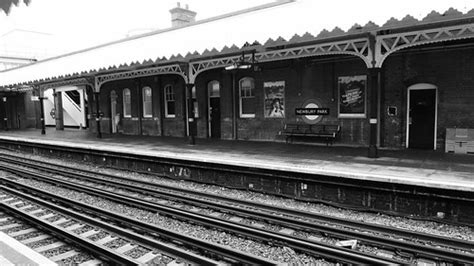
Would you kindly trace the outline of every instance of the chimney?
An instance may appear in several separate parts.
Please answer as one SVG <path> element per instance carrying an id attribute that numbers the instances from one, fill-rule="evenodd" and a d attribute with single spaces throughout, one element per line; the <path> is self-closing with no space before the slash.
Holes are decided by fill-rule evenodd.
<path id="1" fill-rule="evenodd" d="M 190 10 L 189 9 L 188 5 L 186 4 L 185 8 L 181 8 L 180 2 L 177 2 L 177 7 L 174 8 L 170 10 L 171 16 L 172 27 L 177 27 L 185 25 L 194 22 L 197 13 Z"/>

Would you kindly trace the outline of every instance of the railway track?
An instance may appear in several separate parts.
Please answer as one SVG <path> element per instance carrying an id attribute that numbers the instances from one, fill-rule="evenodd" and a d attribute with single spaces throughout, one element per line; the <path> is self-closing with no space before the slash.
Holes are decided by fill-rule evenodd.
<path id="1" fill-rule="evenodd" d="M 97 219 L 86 215 L 82 213 L 71 210 L 50 202 L 42 200 L 37 197 L 25 194 L 14 189 L 0 186 L 2 193 L 7 193 L 9 198 L 2 202 L 2 207 L 18 216 L 42 227 L 46 228 L 55 234 L 60 235 L 69 241 L 87 249 L 90 252 L 100 258 L 104 258 L 106 262 L 114 264 L 136 265 L 145 264 L 168 264 L 175 261 L 191 264 L 216 265 L 222 263 L 222 261 L 213 260 L 197 255 L 193 252 L 185 250 L 173 244 L 163 243 L 145 235 L 134 233 L 128 230 Z M 8 203 L 14 200 L 14 204 Z"/>
<path id="2" fill-rule="evenodd" d="M 434 236 L 416 233 L 407 231 L 367 224 L 363 224 L 340 219 L 267 206 L 243 201 L 236 202 L 236 200 L 196 192 L 186 191 L 173 187 L 162 186 L 114 176 L 100 175 L 102 180 L 97 180 L 97 173 L 86 172 L 82 170 L 82 174 L 77 173 L 77 169 L 58 170 L 59 165 L 47 166 L 40 164 L 36 164 L 36 169 L 55 172 L 60 171 L 61 175 L 70 175 L 74 172 L 74 178 L 88 179 L 88 182 L 102 182 L 101 186 L 119 186 L 123 189 L 137 193 L 146 193 L 150 196 L 165 198 L 200 207 L 204 206 L 218 210 L 222 213 L 232 213 L 234 222 L 239 219 L 234 217 L 253 217 L 271 223 L 285 226 L 287 235 L 292 230 L 298 230 L 308 232 L 315 231 L 344 239 L 349 238 L 377 245 L 383 248 L 381 253 L 384 257 L 385 262 L 400 263 L 399 261 L 386 257 L 386 249 L 395 250 L 394 254 L 405 257 L 409 262 L 420 258 L 426 258 L 449 262 L 460 262 L 468 263 L 473 260 L 472 249 L 472 243 Z M 442 249 L 407 241 L 387 238 L 387 234 L 405 238 L 413 239 L 414 237 L 419 241 L 437 243 L 451 249 Z M 332 223 L 331 227 L 320 223 Z M 176 212 L 171 211 L 169 215 L 177 215 Z M 367 234 L 367 232 L 375 232 L 378 234 Z M 303 248 L 294 246 L 294 248 L 304 250 Z M 19 164 L 18 160 L 12 163 Z M 96 177 L 91 179 L 91 175 Z M 462 250 L 467 252 L 458 252 Z"/>
<path id="3" fill-rule="evenodd" d="M 133 244 L 141 238 L 133 235 L 117 227 L 95 220 L 76 212 L 68 210 L 37 198 L 2 186 L 0 190 L 0 204 L 5 212 L 15 216 L 14 221 L 0 228 L 11 236 L 21 240 L 25 244 L 55 262 L 63 264 L 79 264 L 83 263 L 89 265 L 117 264 L 124 265 L 138 265 L 155 261 L 155 264 L 174 261 L 173 257 L 164 256 L 147 246 Z M 18 221 L 26 221 L 22 224 L 18 224 Z"/>
<path id="4" fill-rule="evenodd" d="M 358 264 L 365 263 L 372 263 L 382 264 L 393 263 L 391 260 L 384 259 L 339 247 L 297 239 L 287 235 L 278 234 L 252 227 L 224 221 L 215 217 L 179 210 L 161 205 L 108 192 L 88 187 L 83 184 L 73 184 L 69 181 L 53 180 L 46 175 L 37 174 L 38 171 L 28 171 L 24 169 L 13 169 L 4 165 L 4 169 L 23 176 L 34 177 L 43 181 L 49 180 L 53 184 L 63 186 L 86 193 L 95 195 L 125 204 L 132 205 L 137 208 L 145 209 L 152 212 L 156 212 L 180 219 L 211 228 L 217 228 L 217 230 L 225 231 L 237 235 L 274 245 L 278 243 L 293 249 L 315 257 L 321 257 L 332 261 Z M 2 183 L 33 193 L 40 194 L 44 197 L 55 197 L 52 193 L 26 186 L 18 182 L 12 180 L 2 179 Z M 94 210 L 97 215 L 112 217 L 116 219 L 117 215 L 102 209 Z M 55 200 L 59 201 L 63 204 L 71 204 L 69 199 L 56 197 Z M 149 225 L 142 225 L 136 221 L 127 223 L 134 228 L 142 226 L 151 226 Z M 92 207 L 85 204 L 80 209 L 89 208 L 88 213 Z M 148 231 L 153 230 L 157 230 L 153 228 L 148 228 Z"/>
<path id="5" fill-rule="evenodd" d="M 27 217 L 22 212 L 19 216 L 17 209 L 28 209 L 32 205 L 14 207 L 14 205 L 19 205 L 23 201 L 10 197 L 6 198 L 15 201 L 11 207 L 13 211 L 8 207 L 3 204 L 7 195 L 0 191 L 0 201 L 2 202 L 0 216 L 0 231 L 47 258 L 52 262 L 63 264 L 75 264 L 79 265 L 83 264 L 94 265 L 106 264 L 107 261 L 96 256 L 90 252 L 81 248 L 65 238 L 61 238 L 61 234 L 56 233 L 44 228 L 41 222 L 35 222 L 40 218 Z"/>
<path id="6" fill-rule="evenodd" d="M 131 265 L 150 264 L 167 264 L 176 261 L 180 263 L 203 265 L 233 264 L 237 263 L 267 265 L 276 264 L 271 261 L 221 247 L 204 243 L 196 239 L 188 239 L 172 234 L 164 233 L 155 227 L 125 219 L 118 214 L 114 220 L 104 214 L 104 210 L 97 208 L 93 211 L 89 211 L 89 214 L 95 214 L 95 217 L 90 217 L 83 212 L 87 207 L 71 200 L 65 200 L 52 194 L 47 195 L 52 202 L 39 199 L 35 196 L 31 196 L 9 187 L 0 186 L 0 190 L 15 196 L 40 203 L 56 211 L 60 210 L 62 217 L 69 215 L 69 220 L 60 222 L 67 225 L 69 229 L 80 233 L 82 238 L 93 235 L 97 243 L 86 241 L 93 244 L 94 250 L 103 248 L 114 249 L 112 252 L 117 256 L 126 257 L 121 262 L 113 261 L 113 264 Z M 210 259 L 196 254 L 204 249 L 209 257 L 213 257 L 217 260 Z M 79 212 L 73 211 L 57 205 L 58 202 L 81 211 Z M 39 194 L 44 198 L 43 192 L 35 191 Z M 131 228 L 136 232 L 130 232 Z M 122 225 L 120 227 L 112 224 Z M 17 213 L 23 216 L 24 213 Z M 156 262 L 159 257 L 160 261 Z"/>

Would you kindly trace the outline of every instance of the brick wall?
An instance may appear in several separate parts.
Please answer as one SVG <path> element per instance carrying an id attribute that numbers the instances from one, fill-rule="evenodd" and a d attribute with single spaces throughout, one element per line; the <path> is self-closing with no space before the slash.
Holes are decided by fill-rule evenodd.
<path id="1" fill-rule="evenodd" d="M 329 124 L 340 124 L 342 128 L 339 144 L 363 146 L 368 144 L 369 136 L 368 118 L 338 118 L 338 76 L 367 75 L 366 65 L 360 59 L 353 57 L 336 58 L 332 57 L 320 57 L 308 59 L 292 60 L 259 64 L 259 71 L 240 70 L 235 73 L 235 95 L 232 97 L 232 72 L 216 69 L 200 73 L 195 82 L 198 105 L 197 134 L 198 138 L 209 138 L 209 104 L 207 84 L 214 80 L 220 81 L 221 139 L 233 139 L 232 106 L 232 98 L 235 98 L 238 139 L 280 141 L 278 133 L 286 123 L 303 123 L 302 117 L 295 115 L 295 108 L 300 108 L 307 99 L 316 99 L 325 107 L 330 109 L 330 114 L 324 117 L 320 123 Z M 419 83 L 429 83 L 438 87 L 439 97 L 437 139 L 439 146 L 443 145 L 446 127 L 467 127 L 474 128 L 474 109 L 471 104 L 474 100 L 474 48 L 460 48 L 458 49 L 429 51 L 407 50 L 390 55 L 384 63 L 382 70 L 381 110 L 381 146 L 392 148 L 403 148 L 406 144 L 407 87 Z M 184 79 L 175 75 L 163 75 L 131 80 L 114 81 L 103 85 L 101 92 L 101 107 L 106 118 L 110 116 L 110 90 L 115 89 L 117 93 L 117 110 L 122 113 L 122 89 L 128 87 L 132 91 L 132 118 L 123 120 L 122 134 L 160 135 L 181 137 L 185 135 L 185 114 Z M 263 83 L 272 81 L 285 81 L 285 118 L 264 118 L 264 94 Z M 255 81 L 255 94 L 256 110 L 254 118 L 239 118 L 238 81 L 245 77 L 252 77 Z M 175 89 L 176 107 L 176 118 L 164 118 L 163 89 L 166 84 L 173 84 Z M 145 86 L 151 86 L 153 93 L 153 118 L 141 118 L 141 94 L 139 90 Z M 398 113 L 389 116 L 387 112 L 388 107 L 395 107 Z M 104 121 L 103 130 L 110 131 L 110 119 Z M 367 111 L 370 107 L 369 96 L 367 98 Z M 94 120 L 89 127 L 94 128 Z"/>
<path id="2" fill-rule="evenodd" d="M 437 138 L 438 148 L 442 148 L 445 137 L 446 127 L 463 127 L 474 128 L 474 109 L 471 105 L 474 101 L 474 48 L 460 48 L 455 50 L 419 51 L 405 51 L 391 55 L 383 64 L 383 85 L 382 114 L 384 121 L 382 133 L 384 141 L 383 146 L 396 148 L 405 147 L 406 143 L 407 90 L 409 86 L 419 83 L 428 83 L 438 87 L 438 103 Z M 395 116 L 387 116 L 387 106 L 396 106 L 399 113 Z"/>
<path id="3" fill-rule="evenodd" d="M 143 135 L 158 136 L 162 135 L 169 136 L 184 136 L 184 120 L 183 99 L 184 82 L 181 77 L 174 75 L 165 75 L 113 81 L 105 84 L 101 87 L 100 100 L 100 110 L 105 114 L 101 121 L 101 130 L 105 133 L 111 133 L 111 104 L 110 95 L 112 90 L 116 91 L 117 99 L 116 111 L 120 114 L 120 122 L 118 126 L 118 132 L 123 134 L 136 135 Z M 168 84 L 172 84 L 175 90 L 176 102 L 176 114 L 175 118 L 168 118 L 164 117 L 164 95 L 163 88 Z M 142 89 L 147 86 L 152 89 L 152 117 L 143 117 L 142 94 Z M 131 95 L 131 117 L 123 117 L 123 90 L 126 88 L 130 89 Z M 93 105 L 93 111 L 92 116 L 95 117 L 95 103 L 91 100 L 89 105 Z M 91 120 L 91 129 L 95 130 L 94 120 Z"/>
<path id="4" fill-rule="evenodd" d="M 337 111 L 337 76 L 366 75 L 365 66 L 360 59 L 353 58 L 339 63 L 327 63 L 304 61 L 291 61 L 275 62 L 259 65 L 260 71 L 240 70 L 235 74 L 235 101 L 237 113 L 237 133 L 238 139 L 249 140 L 282 140 L 278 135 L 286 123 L 304 123 L 301 117 L 297 117 L 294 110 L 301 107 L 307 99 L 317 99 L 325 107 L 330 108 L 330 115 L 324 116 L 321 123 L 342 124 L 341 142 L 346 144 L 363 145 L 368 141 L 368 126 L 365 118 L 351 119 L 339 119 Z M 197 120 L 199 137 L 205 137 L 209 136 L 208 127 L 208 109 L 207 84 L 213 80 L 221 81 L 221 138 L 226 139 L 232 139 L 232 73 L 220 69 L 205 72 L 199 75 L 196 82 L 200 116 Z M 284 102 L 285 118 L 266 118 L 264 112 L 264 83 L 273 81 L 285 81 L 285 97 Z M 256 110 L 254 118 L 239 118 L 239 80 L 245 77 L 255 78 L 255 94 Z"/>

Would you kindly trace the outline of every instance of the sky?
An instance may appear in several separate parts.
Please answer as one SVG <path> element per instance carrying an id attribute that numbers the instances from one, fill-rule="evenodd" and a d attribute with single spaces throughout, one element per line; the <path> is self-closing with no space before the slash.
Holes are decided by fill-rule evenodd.
<path id="1" fill-rule="evenodd" d="M 49 52 L 62 52 L 80 49 L 126 37 L 131 32 L 155 29 L 165 29 L 171 26 L 169 10 L 177 6 L 177 1 L 173 0 L 32 0 L 28 7 L 22 3 L 17 7 L 13 7 L 8 17 L 0 11 L 0 39 L 13 29 L 17 29 L 38 32 L 38 45 L 43 39 L 53 40 L 53 44 L 47 44 Z M 297 0 L 297 2 L 306 2 L 314 11 L 303 15 L 309 20 L 314 20 L 329 30 L 337 26 L 347 31 L 354 23 L 364 25 L 370 20 L 382 26 L 391 16 L 400 19 L 409 14 L 421 20 L 431 10 L 435 10 L 441 13 L 453 7 L 464 13 L 474 8 L 474 0 L 417 0 L 357 0 L 334 0 L 330 1 L 316 0 Z M 181 6 L 189 5 L 189 9 L 196 12 L 198 20 L 249 7 L 271 2 L 273 0 L 187 0 L 181 1 Z M 23 48 L 36 45 L 34 40 L 24 40 L 10 37 L 11 42 L 23 43 Z M 282 19 L 292 23 L 292 17 Z M 0 54 L 2 46 L 7 44 L 0 42 Z M 211 39 L 213 34 L 220 34 L 216 32 L 209 34 Z M 310 32 L 316 36 L 319 32 Z M 320 30 L 316 25 L 314 29 Z"/>
<path id="2" fill-rule="evenodd" d="M 123 38 L 131 31 L 170 28 L 171 20 L 169 10 L 177 6 L 177 0 L 32 0 L 28 6 L 21 4 L 17 7 L 13 7 L 8 17 L 0 11 L 0 37 L 13 29 L 21 29 L 46 33 L 76 42 L 81 46 Z M 271 2 L 271 0 L 237 0 L 233 1 L 217 0 L 187 0 L 179 1 L 184 8 L 187 3 L 190 10 L 197 12 L 197 19 L 202 19 L 264 3 Z"/>

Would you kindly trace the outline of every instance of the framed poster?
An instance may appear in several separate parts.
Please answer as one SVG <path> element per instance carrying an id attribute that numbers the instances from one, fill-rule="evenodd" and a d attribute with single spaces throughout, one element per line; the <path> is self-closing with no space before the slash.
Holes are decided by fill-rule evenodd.
<path id="1" fill-rule="evenodd" d="M 264 118 L 285 118 L 284 104 L 285 86 L 285 81 L 276 81 L 274 82 L 264 82 L 263 86 L 264 90 Z"/>
<path id="2" fill-rule="evenodd" d="M 343 76 L 338 78 L 338 92 L 339 96 L 338 109 L 338 117 L 343 118 L 365 118 L 367 109 L 366 99 L 366 95 L 367 89 L 366 90 L 367 79 L 367 75 L 360 75 L 356 76 Z"/>

